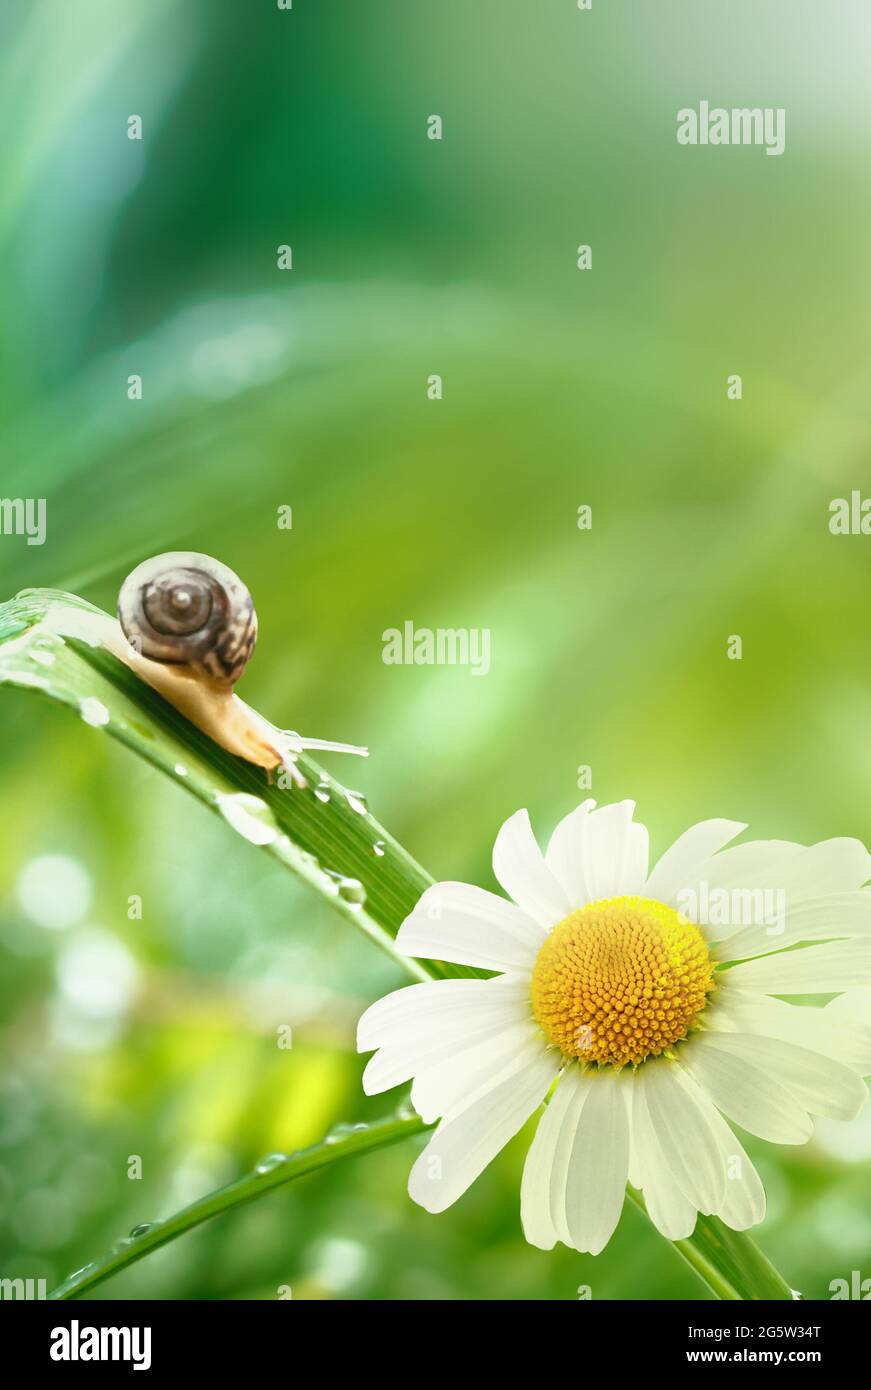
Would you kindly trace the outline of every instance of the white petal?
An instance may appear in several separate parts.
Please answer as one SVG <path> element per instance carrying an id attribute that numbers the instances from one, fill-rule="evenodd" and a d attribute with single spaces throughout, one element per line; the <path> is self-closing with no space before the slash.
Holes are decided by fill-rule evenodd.
<path id="1" fill-rule="evenodd" d="M 697 1208 L 685 1195 L 664 1156 L 650 1121 L 644 1086 L 640 1072 L 635 1074 L 632 1089 L 631 1124 L 635 1175 L 634 1185 L 642 1189 L 648 1214 L 659 1231 L 668 1239 L 673 1241 L 687 1238 L 694 1229 L 697 1217 Z"/>
<path id="2" fill-rule="evenodd" d="M 558 1237 L 551 1215 L 551 1193 L 554 1180 L 554 1169 L 557 1147 L 567 1118 L 575 1101 L 576 1091 L 572 1078 L 577 1074 L 577 1068 L 572 1068 L 561 1077 L 539 1124 L 525 1162 L 521 1186 L 521 1219 L 526 1241 L 542 1249 L 552 1249 Z"/>
<path id="3" fill-rule="evenodd" d="M 850 996 L 844 995 L 823 1008 L 788 1003 L 770 996 L 749 993 L 728 987 L 730 971 L 723 974 L 723 986 L 715 996 L 715 1002 L 705 1015 L 706 1026 L 714 1032 L 729 1031 L 778 1038 L 835 1059 L 864 1076 L 871 1072 L 871 993 L 867 1004 L 849 1017 L 842 1015 L 834 1006 Z"/>
<path id="4" fill-rule="evenodd" d="M 787 1090 L 804 1111 L 839 1119 L 853 1119 L 868 1097 L 864 1082 L 854 1071 L 838 1062 L 802 1047 L 776 1039 L 757 1035 L 720 1032 L 709 1036 L 708 1045 L 727 1055 L 743 1066 L 757 1067 Z"/>
<path id="5" fill-rule="evenodd" d="M 852 839 L 833 839 L 808 847 L 780 841 L 753 842 L 725 850 L 697 868 L 683 891 L 691 901 L 694 894 L 710 897 L 725 890 L 730 893 L 760 891 L 774 897 L 782 894 L 788 912 L 794 912 L 804 901 L 860 889 L 871 875 L 871 857 L 860 841 Z M 725 940 L 748 924 L 739 910 L 733 913 L 726 927 L 712 925 L 708 936 Z"/>
<path id="6" fill-rule="evenodd" d="M 555 829 L 547 848 L 546 863 L 561 884 L 574 909 L 596 899 L 641 893 L 647 875 L 649 850 L 649 837 L 646 827 L 632 820 L 635 802 L 626 801 L 595 809 L 595 801 L 589 799 L 563 819 Z"/>
<path id="7" fill-rule="evenodd" d="M 643 1165 L 642 1156 L 639 1151 L 638 1136 L 636 1131 L 635 1118 L 640 1088 L 636 1083 L 637 1079 L 637 1073 L 635 1069 L 628 1069 L 627 1074 L 627 1083 L 625 1093 L 629 1118 L 630 1137 L 628 1182 L 633 1187 L 639 1189 L 643 1187 Z"/>
<path id="8" fill-rule="evenodd" d="M 725 1175 L 716 1138 L 711 1121 L 712 1106 L 705 1095 L 681 1067 L 664 1059 L 644 1064 L 637 1073 L 643 1089 L 652 1128 L 664 1158 L 685 1195 L 699 1211 L 709 1215 L 721 1206 L 725 1197 Z"/>
<path id="9" fill-rule="evenodd" d="M 459 1198 L 505 1145 L 519 1130 L 542 1101 L 559 1069 L 559 1055 L 542 1048 L 532 1059 L 524 1057 L 494 1078 L 458 1109 L 446 1115 L 412 1168 L 408 1187 L 411 1198 L 430 1212 L 443 1211 Z"/>
<path id="10" fill-rule="evenodd" d="M 733 895 L 772 892 L 784 887 L 790 864 L 800 859 L 805 847 L 787 841 L 756 841 L 728 848 L 697 866 L 676 893 L 674 901 L 685 914 L 704 927 L 710 939 L 723 940 L 746 925 L 740 914 L 731 912 Z M 728 923 L 724 925 L 718 920 L 707 926 L 709 918 L 724 916 L 718 899 L 726 895 Z"/>
<path id="11" fill-rule="evenodd" d="M 833 838 L 805 848 L 800 858 L 791 861 L 789 878 L 785 886 L 790 905 L 807 898 L 817 898 L 823 895 L 859 889 L 871 879 L 871 856 L 860 840 L 849 838 Z"/>
<path id="12" fill-rule="evenodd" d="M 827 1022 L 827 1027 L 835 1028 L 840 1036 L 842 1030 L 854 1045 L 850 1052 L 845 1044 L 839 1051 L 826 1047 L 827 1052 L 855 1068 L 861 1075 L 867 1077 L 871 1072 L 871 989 L 860 989 L 847 991 L 827 1004 L 822 1012 Z"/>
<path id="13" fill-rule="evenodd" d="M 774 1143 L 799 1144 L 806 1142 L 812 1132 L 812 1124 L 805 1110 L 786 1087 L 760 1067 L 750 1062 L 740 1061 L 721 1045 L 724 1034 L 706 1034 L 695 1037 L 681 1052 L 681 1064 L 696 1080 L 717 1107 L 742 1128 Z M 714 1205 L 719 1209 L 722 1199 Z"/>
<path id="14" fill-rule="evenodd" d="M 724 1200 L 716 1214 L 733 1230 L 744 1230 L 759 1223 L 764 1219 L 766 1207 L 765 1192 L 757 1171 L 726 1121 L 714 1110 L 712 1124 L 726 1175 L 726 1188 Z"/>
<path id="15" fill-rule="evenodd" d="M 737 988 L 765 993 L 786 994 L 821 993 L 833 992 L 871 983 L 871 939 L 856 938 L 842 941 L 813 945 L 757 958 L 730 967 L 728 974 Z"/>
<path id="16" fill-rule="evenodd" d="M 566 1221 L 573 1248 L 596 1255 L 605 1247 L 617 1224 L 622 1210 L 628 1173 L 629 1153 L 629 1126 L 623 1088 L 618 1075 L 609 1069 L 604 1069 L 594 1076 L 584 1099 L 574 1136 L 567 1177 L 565 1204 Z"/>
<path id="17" fill-rule="evenodd" d="M 619 889 L 620 895 L 640 895 L 643 891 L 649 868 L 649 832 L 642 823 L 633 821 L 629 826 Z"/>
<path id="18" fill-rule="evenodd" d="M 508 1056 L 519 1053 L 530 1036 L 541 1039 L 542 1035 L 535 1022 L 500 1019 L 479 1019 L 473 1016 L 442 1025 L 438 1030 L 429 1030 L 408 1038 L 405 1043 L 383 1046 L 369 1061 L 363 1075 L 363 1088 L 367 1096 L 380 1093 L 416 1076 L 423 1076 L 442 1069 L 445 1065 L 452 1067 L 459 1081 L 474 1064 L 474 1058 L 480 1049 L 489 1047 Z M 464 1089 L 471 1091 L 475 1089 L 471 1084 Z"/>
<path id="19" fill-rule="evenodd" d="M 645 896 L 656 899 L 667 904 L 673 903 L 678 892 L 693 879 L 693 872 L 698 866 L 720 850 L 746 828 L 746 824 L 723 819 L 713 819 L 698 823 L 682 834 L 662 856 L 649 876 L 644 892 Z"/>
<path id="20" fill-rule="evenodd" d="M 634 826 L 632 818 L 636 803 L 628 800 L 603 807 L 589 815 L 585 829 L 584 847 L 586 885 L 592 901 L 640 891 L 646 874 L 648 848 L 647 833 L 643 826 Z"/>
<path id="21" fill-rule="evenodd" d="M 801 901 L 790 907 L 785 895 L 780 899 L 771 890 L 764 900 L 761 888 L 752 904 L 747 901 L 746 927 L 728 936 L 728 949 L 720 953 L 723 959 L 736 960 L 749 958 L 803 942 L 860 936 L 871 933 L 871 892 L 864 890 L 831 894 Z"/>
<path id="22" fill-rule="evenodd" d="M 539 949 L 547 934 L 543 928 L 512 903 L 472 885 L 445 882 L 434 885 L 424 893 L 411 915 L 403 922 L 396 939 L 397 946 L 405 955 L 444 960 L 501 971 L 531 970 Z"/>
<path id="23" fill-rule="evenodd" d="M 563 889 L 547 865 L 533 834 L 528 813 L 525 809 L 517 812 L 505 822 L 498 833 L 493 852 L 493 872 L 500 885 L 528 916 L 545 927 L 551 927 L 568 915 L 572 907 Z"/>
<path id="24" fill-rule="evenodd" d="M 551 1182 L 551 1220 L 559 1240 L 570 1247 L 572 1240 L 568 1227 L 566 1213 L 566 1204 L 569 1169 L 575 1134 L 582 1108 L 593 1079 L 593 1071 L 575 1066 L 566 1067 L 560 1082 L 560 1088 L 565 1088 L 568 1095 L 568 1101 L 554 1152 Z"/>
<path id="25" fill-rule="evenodd" d="M 850 988 L 826 1005 L 824 1012 L 828 1016 L 830 1015 L 846 1025 L 851 1026 L 858 1023 L 867 1027 L 871 1024 L 871 988 Z"/>
<path id="26" fill-rule="evenodd" d="M 516 1058 L 523 1054 L 531 1057 L 545 1046 L 540 1029 L 534 1021 L 527 1020 L 469 1044 L 463 1051 L 447 1055 L 436 1061 L 428 1061 L 416 1071 L 411 1090 L 412 1104 L 420 1116 L 429 1123 L 461 1107 L 463 1103 Z"/>
<path id="27" fill-rule="evenodd" d="M 521 1019 L 529 1016 L 529 978 L 503 976 L 489 980 L 443 980 L 411 985 L 385 996 L 369 1007 L 359 1019 L 357 1034 L 357 1047 L 360 1052 L 395 1043 L 400 1046 L 423 1030 L 450 1026 L 455 1019 L 461 1023 L 473 1013 L 477 1019 Z"/>
<path id="28" fill-rule="evenodd" d="M 576 908 L 583 906 L 592 899 L 587 889 L 585 870 L 585 834 L 588 817 L 597 803 L 589 798 L 560 821 L 550 838 L 545 855 L 547 866 L 561 884 L 569 902 Z"/>

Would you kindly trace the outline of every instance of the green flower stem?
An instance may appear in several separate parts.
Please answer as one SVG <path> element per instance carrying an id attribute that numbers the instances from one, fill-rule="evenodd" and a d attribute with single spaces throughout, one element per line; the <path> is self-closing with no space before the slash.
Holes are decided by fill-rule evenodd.
<path id="1" fill-rule="evenodd" d="M 384 948 L 413 980 L 483 975 L 487 972 L 437 962 L 409 960 L 394 949 L 394 939 L 401 924 L 433 880 L 370 814 L 357 796 L 350 794 L 311 759 L 301 755 L 299 765 L 309 783 L 307 790 L 284 789 L 259 768 L 224 751 L 93 639 L 107 616 L 74 596 L 47 590 L 29 590 L 0 607 L 0 684 L 56 699 L 121 742 L 220 815 L 238 833 L 263 848 L 327 899 L 335 909 Z M 267 1176 L 247 1177 L 202 1200 L 61 1285 L 54 1297 L 73 1297 L 204 1220 L 337 1158 L 423 1131 L 421 1121 L 393 1121 L 335 1145 L 321 1146 L 292 1158 Z M 733 1232 L 715 1218 L 700 1217 L 693 1237 L 674 1246 L 717 1297 L 745 1299 L 791 1298 L 790 1288 L 746 1234 Z M 629 1197 L 644 1211 L 642 1197 L 629 1189 Z"/>
<path id="2" fill-rule="evenodd" d="M 428 1128 L 417 1115 L 394 1117 L 337 1135 L 328 1136 L 324 1141 L 294 1154 L 260 1172 L 255 1171 L 189 1205 L 168 1219 L 143 1229 L 142 1233 L 119 1242 L 110 1253 L 73 1274 L 48 1294 L 49 1300 L 72 1300 L 80 1297 L 160 1247 L 176 1239 L 215 1216 L 248 1203 L 281 1186 L 345 1159 L 384 1148 L 410 1136 L 422 1133 Z"/>
<path id="3" fill-rule="evenodd" d="M 677 1252 L 719 1299 L 726 1301 L 745 1300 L 792 1300 L 794 1296 L 790 1287 L 748 1234 L 734 1231 L 717 1219 L 699 1215 L 692 1237 L 671 1243 Z M 627 1196 L 644 1215 L 648 1216 L 643 1194 L 628 1185 Z"/>

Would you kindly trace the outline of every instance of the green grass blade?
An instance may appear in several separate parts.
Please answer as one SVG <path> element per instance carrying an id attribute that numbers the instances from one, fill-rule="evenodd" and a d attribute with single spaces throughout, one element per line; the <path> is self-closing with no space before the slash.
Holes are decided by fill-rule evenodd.
<path id="1" fill-rule="evenodd" d="M 81 627 L 83 615 L 101 612 L 73 596 L 49 590 L 30 590 L 0 606 L 0 685 L 39 693 L 70 707 L 82 718 L 119 740 L 225 819 L 236 832 L 253 841 L 325 896 L 339 912 L 374 939 L 415 979 L 475 972 L 428 962 L 413 962 L 395 952 L 392 939 L 431 879 L 359 802 L 309 756 L 301 755 L 298 764 L 309 782 L 308 789 L 281 789 L 265 771 L 223 750 L 106 650 L 57 632 L 65 627 Z"/>
<path id="2" fill-rule="evenodd" d="M 139 1233 L 119 1241 L 110 1253 L 77 1271 L 49 1293 L 47 1298 L 60 1301 L 76 1299 L 157 1249 L 216 1216 L 246 1204 L 294 1180 L 348 1158 L 383 1148 L 424 1131 L 427 1127 L 417 1115 L 399 1115 L 369 1125 L 352 1127 L 345 1132 L 334 1131 L 318 1144 L 268 1164 L 187 1206 L 166 1220 L 143 1227 Z"/>

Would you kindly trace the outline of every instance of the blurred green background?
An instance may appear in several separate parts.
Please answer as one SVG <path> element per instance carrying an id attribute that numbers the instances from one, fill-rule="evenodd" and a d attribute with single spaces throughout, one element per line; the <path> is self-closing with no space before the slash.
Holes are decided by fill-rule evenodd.
<path id="1" fill-rule="evenodd" d="M 598 1 L 585 13 L 571 0 L 299 0 L 285 13 L 271 0 L 5 0 L 0 11 L 0 254 L 0 449 L 3 495 L 47 498 L 47 544 L 0 538 L 0 598 L 30 584 L 67 587 L 112 610 L 120 582 L 138 560 L 168 548 L 206 550 L 237 569 L 255 594 L 262 636 L 241 693 L 273 720 L 314 735 L 369 743 L 369 764 L 329 763 L 432 874 L 492 885 L 488 855 L 499 823 L 525 804 L 543 835 L 578 799 L 578 766 L 589 765 L 599 801 L 635 796 L 658 855 L 687 823 L 711 815 L 748 820 L 756 837 L 869 836 L 868 539 L 828 533 L 829 500 L 871 486 L 868 309 L 871 18 L 864 0 Z M 405 982 L 389 959 L 183 792 L 95 731 L 44 701 L 3 693 L 0 795 L 0 1275 L 58 1279 L 126 1233 L 232 1178 L 265 1153 L 315 1142 L 333 1123 L 385 1114 L 396 1098 L 362 1096 L 354 1027 L 366 1003 Z M 446 1215 L 427 1216 L 404 1193 L 414 1144 L 363 1158 L 210 1223 L 104 1286 L 109 1298 L 271 1298 L 287 1283 L 297 1298 L 572 1299 L 583 1284 L 598 1298 L 700 1297 L 702 1287 L 633 1210 L 599 1259 L 529 1248 L 520 1236 L 518 1188 L 527 1132 Z M 871 1115 L 792 1150 L 748 1142 L 770 1192 L 761 1244 L 806 1297 L 826 1297 L 831 1279 L 871 1273 Z M 699 102 L 786 107 L 787 153 L 678 147 L 674 113 Z M 491 629 L 492 672 L 383 665 L 381 633 L 409 618 L 418 626 Z M 293 1051 L 275 1048 L 277 1024 L 294 1026 Z M 743 375 L 744 400 L 727 400 L 726 376 Z M 593 245 L 593 270 L 576 269 L 577 244 Z M 293 245 L 293 271 L 276 269 L 276 247 Z M 428 115 L 444 117 L 444 140 L 426 139 Z M 444 376 L 444 400 L 426 398 L 429 374 Z M 143 400 L 127 400 L 129 374 L 143 375 Z M 128 115 L 142 116 L 144 140 L 127 140 Z M 729 635 L 743 637 L 743 661 L 726 659 Z M 579 505 L 593 507 L 593 530 L 577 529 Z M 279 506 L 293 506 L 293 530 L 276 527 Z M 142 921 L 127 918 L 130 894 L 143 897 Z M 143 1180 L 126 1177 L 131 1154 L 142 1155 Z"/>

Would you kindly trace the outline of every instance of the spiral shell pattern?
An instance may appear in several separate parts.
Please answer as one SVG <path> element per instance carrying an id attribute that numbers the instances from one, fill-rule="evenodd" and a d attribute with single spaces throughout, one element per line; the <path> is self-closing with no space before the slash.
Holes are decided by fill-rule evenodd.
<path id="1" fill-rule="evenodd" d="M 118 598 L 118 619 L 128 641 L 142 655 L 154 661 L 189 667 L 221 685 L 232 686 L 240 677 L 253 650 L 257 634 L 257 618 L 249 591 L 231 569 L 207 555 L 190 552 L 168 552 L 141 563 L 125 580 Z"/>

